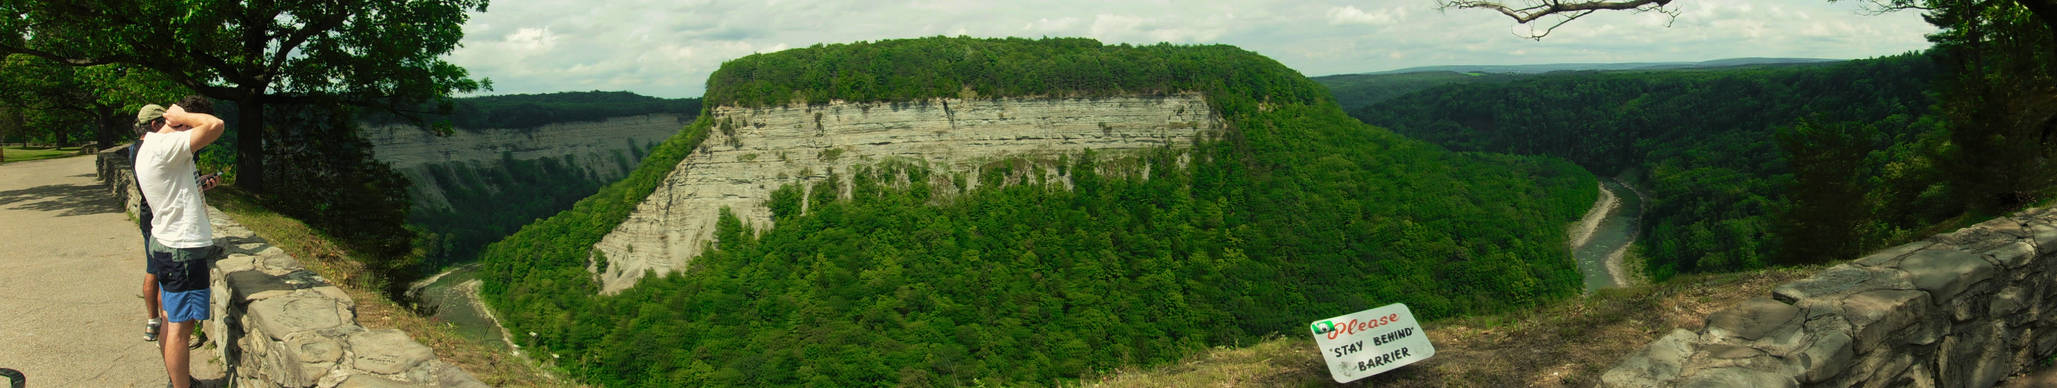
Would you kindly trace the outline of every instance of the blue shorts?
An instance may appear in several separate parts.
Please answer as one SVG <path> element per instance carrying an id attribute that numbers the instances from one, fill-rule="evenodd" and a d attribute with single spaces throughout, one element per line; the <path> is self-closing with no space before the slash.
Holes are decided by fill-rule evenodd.
<path id="1" fill-rule="evenodd" d="M 210 306 L 211 292 L 207 287 L 194 290 L 183 291 L 160 290 L 162 305 L 166 315 L 165 322 L 181 322 L 206 320 L 210 318 L 211 311 Z"/>
<path id="2" fill-rule="evenodd" d="M 209 263 L 222 255 L 223 249 L 217 245 L 199 248 L 169 248 L 157 243 L 153 240 L 148 240 L 148 261 L 146 271 L 155 276 L 160 288 L 169 291 L 186 291 L 208 288 L 210 280 Z"/>

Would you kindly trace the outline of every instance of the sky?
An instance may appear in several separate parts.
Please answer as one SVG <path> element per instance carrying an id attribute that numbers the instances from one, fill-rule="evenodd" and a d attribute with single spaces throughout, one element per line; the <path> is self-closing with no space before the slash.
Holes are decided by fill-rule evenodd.
<path id="1" fill-rule="evenodd" d="M 871 1 L 717 0 L 498 0 L 465 23 L 463 44 L 446 59 L 495 84 L 490 94 L 526 94 L 564 91 L 619 90 L 666 98 L 702 96 L 707 77 L 727 59 L 818 44 L 938 36 L 1008 37 L 1089 37 L 1108 43 L 1231 44 L 1272 58 L 1309 76 L 1371 72 L 1422 66 L 1695 61 L 1744 57 L 1865 58 L 1903 53 L 1931 46 L 1923 36 L 1936 30 L 1913 11 L 1878 14 L 1863 9 L 1864 1 L 1778 0 L 1685 0 L 1672 3 L 1680 14 L 1674 19 L 1658 13 L 1602 12 L 1567 24 L 1540 41 L 1520 37 L 1530 29 L 1494 12 L 1478 10 L 1437 10 L 1435 0 L 1280 1 L 1232 0 Z"/>

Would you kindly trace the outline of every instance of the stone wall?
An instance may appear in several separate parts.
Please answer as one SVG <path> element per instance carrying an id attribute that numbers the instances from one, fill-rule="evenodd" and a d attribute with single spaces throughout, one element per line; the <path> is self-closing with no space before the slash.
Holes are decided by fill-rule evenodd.
<path id="1" fill-rule="evenodd" d="M 2026 211 L 1920 241 L 1886 249 L 1825 270 L 1806 279 L 1776 287 L 1770 297 L 1754 299 L 1710 315 L 1701 331 L 1675 330 L 1629 356 L 1602 376 L 1602 385 L 1612 387 L 1689 386 L 1839 386 L 1894 387 L 1907 386 L 1990 387 L 2007 376 L 2025 371 L 2057 350 L 2057 262 L 2057 246 L 2057 207 Z"/>
<path id="2" fill-rule="evenodd" d="M 834 175 L 848 178 L 853 167 L 899 159 L 930 168 L 933 187 L 956 191 L 950 176 L 978 177 L 985 164 L 1003 161 L 1030 161 L 1042 167 L 1089 149 L 1111 156 L 1130 150 L 1190 146 L 1195 136 L 1223 126 L 1199 93 L 1173 95 L 1091 98 L 934 99 L 908 102 L 802 104 L 772 107 L 714 107 L 709 114 L 716 127 L 625 220 L 595 245 L 596 257 L 589 269 L 597 273 L 606 294 L 630 287 L 648 271 L 663 273 L 681 269 L 711 239 L 720 210 L 726 208 L 755 230 L 769 230 L 773 217 L 764 202 L 772 191 L 789 184 L 814 184 Z M 1068 182 L 1065 176 L 1049 176 L 1049 181 Z M 846 196 L 848 182 L 837 182 Z M 966 186 L 975 186 L 978 179 L 967 179 Z"/>
<path id="3" fill-rule="evenodd" d="M 396 329 L 369 330 L 356 322 L 353 299 L 340 289 L 300 265 L 298 261 L 210 206 L 208 211 L 217 245 L 226 248 L 227 256 L 212 263 L 212 318 L 203 325 L 208 340 L 227 366 L 236 386 L 334 387 L 343 386 L 485 386 L 466 372 L 435 357 L 432 351 Z M 133 214 L 138 198 L 132 171 L 124 148 L 98 153 L 99 177 Z"/>

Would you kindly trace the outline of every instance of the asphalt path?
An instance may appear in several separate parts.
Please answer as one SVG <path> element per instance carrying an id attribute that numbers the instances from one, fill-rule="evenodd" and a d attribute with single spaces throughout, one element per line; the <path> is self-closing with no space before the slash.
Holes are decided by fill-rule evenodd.
<path id="1" fill-rule="evenodd" d="M 143 243 L 133 220 L 95 176 L 95 158 L 88 156 L 0 164 L 0 368 L 22 371 L 31 387 L 89 386 L 100 387 L 162 387 L 168 380 L 156 343 L 144 341 L 142 334 L 145 315 L 142 305 Z M 224 368 L 211 347 L 193 350 L 195 376 L 209 386 L 221 386 Z"/>

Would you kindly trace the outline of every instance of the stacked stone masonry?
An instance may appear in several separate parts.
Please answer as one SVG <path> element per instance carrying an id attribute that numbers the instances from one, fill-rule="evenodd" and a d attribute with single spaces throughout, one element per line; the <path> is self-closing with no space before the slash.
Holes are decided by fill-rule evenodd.
<path id="1" fill-rule="evenodd" d="M 1171 95 L 1088 98 L 935 99 L 909 102 L 800 104 L 770 107 L 714 107 L 708 115 L 716 127 L 623 222 L 596 244 L 592 269 L 607 294 L 628 288 L 649 271 L 664 273 L 682 269 L 712 237 L 720 210 L 726 208 L 756 231 L 770 229 L 772 216 L 764 202 L 772 191 L 789 184 L 813 185 L 834 174 L 847 179 L 853 168 L 895 159 L 930 168 L 933 187 L 951 188 L 951 175 L 977 177 L 988 163 L 1025 160 L 1043 167 L 1090 149 L 1107 156 L 1147 149 L 1190 146 L 1196 137 L 1223 128 L 1221 121 L 1197 92 Z M 1069 182 L 1054 169 L 1045 182 Z M 837 182 L 846 196 L 848 182 Z M 977 179 L 969 179 L 965 186 L 977 186 Z"/>
<path id="2" fill-rule="evenodd" d="M 226 363 L 236 386 L 325 387 L 447 386 L 470 387 L 486 386 L 460 368 L 436 358 L 431 350 L 396 329 L 371 330 L 357 324 L 352 297 L 300 265 L 298 261 L 235 222 L 217 209 L 208 207 L 216 244 L 225 248 L 226 256 L 212 263 L 212 318 L 202 326 L 218 357 Z M 100 153 L 97 164 L 102 181 L 133 211 L 139 198 L 127 157 L 119 149 Z"/>
<path id="3" fill-rule="evenodd" d="M 1701 331 L 1675 330 L 1621 361 L 1601 377 L 1603 387 L 1741 386 L 1760 387 L 1824 386 L 1852 387 L 1989 387 L 2050 357 L 2057 348 L 2057 268 L 2057 207 L 2031 210 L 1885 250 L 1824 270 L 1806 279 L 1776 287 L 1770 297 L 1750 300 L 1708 316 Z"/>

